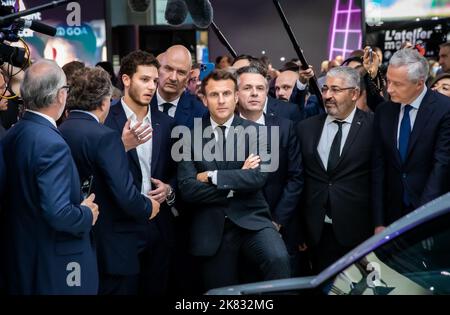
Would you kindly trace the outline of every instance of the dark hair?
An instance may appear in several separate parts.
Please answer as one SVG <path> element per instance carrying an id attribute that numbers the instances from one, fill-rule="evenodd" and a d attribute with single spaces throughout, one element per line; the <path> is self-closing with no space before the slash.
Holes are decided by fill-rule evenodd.
<path id="1" fill-rule="evenodd" d="M 137 50 L 130 53 L 122 59 L 119 74 L 119 79 L 122 84 L 122 76 L 127 75 L 131 78 L 137 71 L 138 66 L 154 66 L 159 70 L 160 64 L 156 58 L 151 54 L 147 52 L 141 50 Z"/>
<path id="2" fill-rule="evenodd" d="M 236 75 L 239 76 L 246 73 L 259 74 L 260 74 L 263 76 L 265 76 L 265 74 L 262 69 L 256 66 L 246 66 L 241 68 L 236 71 Z"/>
<path id="3" fill-rule="evenodd" d="M 362 57 L 360 56 L 352 56 L 350 57 L 343 61 L 344 62 L 340 65 L 343 66 L 348 66 L 350 62 L 354 62 L 353 61 L 361 63 L 361 65 L 363 65 L 363 61 L 364 62 Z"/>
<path id="4" fill-rule="evenodd" d="M 106 97 L 110 97 L 112 93 L 112 86 L 109 73 L 100 67 L 90 68 L 86 67 L 75 72 L 72 83 L 70 92 L 67 99 L 66 106 L 67 110 L 73 110 L 75 109 L 87 111 L 92 111 L 100 107 L 104 98 Z"/>
<path id="5" fill-rule="evenodd" d="M 450 48 L 450 42 L 447 42 L 442 44 L 438 47 L 442 48 L 447 47 L 445 48 Z"/>
<path id="6" fill-rule="evenodd" d="M 210 80 L 217 81 L 221 81 L 232 80 L 234 83 L 235 87 L 235 91 L 237 91 L 237 80 L 235 75 L 225 70 L 214 70 L 214 71 L 210 73 L 207 77 L 203 79 L 201 86 L 201 94 L 202 94 L 206 96 L 206 87 L 208 84 Z"/>
<path id="7" fill-rule="evenodd" d="M 431 81 L 429 84 L 429 88 L 432 88 L 436 83 L 442 79 L 447 78 L 449 78 L 450 80 L 450 73 L 443 73 L 439 75 L 438 75 L 432 80 Z"/>
<path id="8" fill-rule="evenodd" d="M 233 64 L 240 60 L 245 60 L 249 61 L 250 65 L 253 62 L 260 62 L 259 59 L 256 58 L 250 55 L 245 54 L 241 54 L 234 59 Z"/>
<path id="9" fill-rule="evenodd" d="M 104 61 L 102 62 L 98 62 L 96 65 L 96 67 L 100 67 L 102 68 L 109 73 L 111 80 L 112 83 L 115 87 L 117 84 L 117 79 L 116 75 L 114 71 L 114 68 L 112 63 L 108 61 Z"/>
<path id="10" fill-rule="evenodd" d="M 193 64 L 191 68 L 191 70 L 200 69 L 201 69 L 201 65 L 203 64 L 197 62 Z"/>
<path id="11" fill-rule="evenodd" d="M 73 61 L 64 65 L 62 68 L 65 74 L 67 79 L 67 82 L 70 86 L 72 79 L 72 78 L 75 72 L 85 67 L 85 65 L 83 62 L 77 61 Z"/>
<path id="12" fill-rule="evenodd" d="M 291 61 L 287 62 L 286 62 L 280 70 L 280 72 L 291 71 L 298 72 L 300 70 L 300 66 L 295 62 Z"/>

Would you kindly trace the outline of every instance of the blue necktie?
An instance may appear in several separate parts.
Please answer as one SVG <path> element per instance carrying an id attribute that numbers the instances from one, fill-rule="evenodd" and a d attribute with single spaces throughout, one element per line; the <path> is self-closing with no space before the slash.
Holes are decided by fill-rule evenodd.
<path id="1" fill-rule="evenodd" d="M 399 151 L 402 162 L 404 164 L 406 159 L 411 131 L 410 111 L 413 107 L 407 104 L 404 108 L 404 114 L 401 123 L 400 127 L 399 140 Z M 410 200 L 404 184 L 403 185 L 403 199 L 404 205 L 409 206 L 410 204 Z"/>
<path id="2" fill-rule="evenodd" d="M 399 150 L 402 162 L 404 163 L 405 162 L 407 153 L 409 140 L 411 132 L 411 122 L 409 113 L 413 106 L 407 105 L 404 108 L 404 114 L 401 123 L 400 127 L 399 140 Z"/>

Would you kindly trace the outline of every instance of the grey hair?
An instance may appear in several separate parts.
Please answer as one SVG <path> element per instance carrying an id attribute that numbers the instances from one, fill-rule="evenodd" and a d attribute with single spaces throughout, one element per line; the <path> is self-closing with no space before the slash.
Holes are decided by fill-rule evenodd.
<path id="1" fill-rule="evenodd" d="M 346 85 L 346 87 L 353 87 L 359 89 L 360 89 L 361 83 L 361 78 L 360 74 L 357 70 L 347 66 L 338 66 L 340 67 L 335 67 L 329 70 L 327 73 L 326 77 L 329 78 L 337 77 L 341 78 L 345 81 Z"/>
<path id="2" fill-rule="evenodd" d="M 399 67 L 406 66 L 408 70 L 408 79 L 412 82 L 417 82 L 421 80 L 426 81 L 428 77 L 429 71 L 429 65 L 427 60 L 414 49 L 408 48 L 407 48 L 396 51 L 390 60 L 389 65 L 393 67 Z"/>
<path id="3" fill-rule="evenodd" d="M 268 82 L 264 74 L 262 69 L 260 67 L 249 65 L 251 66 L 246 66 L 239 69 L 235 72 L 237 76 L 237 81 L 238 87 L 240 84 L 240 76 L 244 74 L 258 74 L 262 75 L 265 79 L 266 87 L 268 87 Z"/>
<path id="4" fill-rule="evenodd" d="M 24 78 L 20 88 L 21 96 L 24 102 L 25 107 L 31 110 L 36 110 L 48 107 L 55 102 L 59 91 L 66 83 L 66 77 L 62 69 L 54 61 L 48 60 L 39 60 L 29 68 L 25 72 Z"/>

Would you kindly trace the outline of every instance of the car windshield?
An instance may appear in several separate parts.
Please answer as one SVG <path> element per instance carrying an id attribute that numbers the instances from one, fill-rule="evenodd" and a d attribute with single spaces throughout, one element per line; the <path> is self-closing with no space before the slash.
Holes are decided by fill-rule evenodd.
<path id="1" fill-rule="evenodd" d="M 321 287 L 322 292 L 331 295 L 358 295 L 362 294 L 370 295 L 405 294 L 450 294 L 450 213 L 416 227 L 378 248 L 355 263 Z"/>

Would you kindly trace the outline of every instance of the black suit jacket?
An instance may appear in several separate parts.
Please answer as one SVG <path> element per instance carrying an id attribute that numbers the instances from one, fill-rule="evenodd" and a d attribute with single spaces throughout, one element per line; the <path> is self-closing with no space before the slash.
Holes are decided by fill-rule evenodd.
<path id="1" fill-rule="evenodd" d="M 271 114 L 290 120 L 294 122 L 297 122 L 301 121 L 302 117 L 299 106 L 296 104 L 276 99 L 268 96 L 268 98 L 266 114 L 270 115 Z"/>
<path id="2" fill-rule="evenodd" d="M 276 154 L 273 149 L 278 150 L 278 168 L 275 172 L 269 173 L 268 179 L 264 189 L 264 194 L 271 210 L 272 216 L 274 221 L 283 226 L 287 225 L 293 216 L 296 210 L 303 187 L 303 174 L 299 142 L 293 122 L 287 119 L 277 117 L 273 114 L 265 115 L 265 125 L 270 129 L 273 127 L 279 127 L 279 136 L 278 140 L 279 146 L 271 149 L 272 155 Z M 270 143 L 272 146 L 272 137 L 270 137 Z"/>
<path id="3" fill-rule="evenodd" d="M 373 228 L 371 220 L 370 185 L 371 157 L 373 126 L 373 114 L 363 112 L 357 109 L 339 161 L 335 169 L 330 174 L 326 171 L 317 150 L 327 114 L 323 114 L 309 118 L 299 123 L 297 127 L 301 148 L 305 182 L 300 209 L 306 222 L 307 237 L 309 245 L 314 246 L 319 242 L 322 232 L 326 211 L 324 207 L 329 197 L 334 232 L 338 242 L 343 246 L 353 246 L 358 244 L 373 233 Z"/>
<path id="4" fill-rule="evenodd" d="M 175 124 L 174 119 L 163 113 L 158 111 L 156 107 L 151 107 L 151 118 L 153 131 L 152 136 L 152 150 L 151 173 L 152 177 L 160 180 L 165 183 L 170 184 L 173 189 L 177 189 L 176 176 L 176 165 L 171 156 L 171 131 Z M 171 220 L 172 216 L 170 209 L 165 202 L 161 206 L 159 214 L 149 224 L 155 223 L 166 241 L 172 241 L 173 235 Z M 121 134 L 127 120 L 125 112 L 119 100 L 111 105 L 110 112 L 104 124 L 115 130 Z M 127 152 L 129 163 L 129 168 L 136 186 L 141 191 L 142 185 L 142 173 L 136 148 Z"/>
<path id="5" fill-rule="evenodd" d="M 406 189 L 413 208 L 417 208 L 427 202 L 432 200 L 448 191 L 447 185 L 450 155 L 450 98 L 433 91 L 428 90 L 419 108 L 409 141 L 408 151 L 405 164 L 402 163 L 398 149 L 397 142 L 399 116 L 401 105 L 396 103 L 387 102 L 378 106 L 375 116 L 375 135 L 373 169 L 373 198 L 374 220 L 376 226 L 386 226 L 404 215 L 403 210 L 403 189 Z"/>
<path id="6" fill-rule="evenodd" d="M 92 192 L 96 195 L 95 201 L 99 206 L 100 215 L 94 229 L 96 238 L 99 267 L 99 272 L 118 275 L 128 275 L 137 274 L 139 270 L 137 247 L 139 226 L 149 220 L 152 210 L 152 206 L 150 200 L 142 195 L 133 183 L 133 179 L 129 169 L 128 162 L 120 135 L 115 131 L 99 123 L 88 114 L 79 112 L 71 112 L 68 117 L 59 128 L 70 148 L 82 180 L 92 175 L 94 179 Z"/>
<path id="7" fill-rule="evenodd" d="M 234 145 L 234 150 L 241 139 L 245 153 L 244 162 L 236 159 L 225 162 L 207 161 L 201 152 L 210 141 L 215 141 L 213 134 L 211 138 L 194 138 L 194 131 L 191 137 L 183 137 L 188 156 L 187 160 L 181 160 L 178 164 L 178 184 L 183 201 L 191 204 L 192 223 L 190 228 L 191 234 L 189 249 L 192 254 L 198 256 L 213 256 L 221 243 L 226 215 L 234 223 L 244 229 L 251 230 L 259 230 L 265 228 L 274 228 L 268 205 L 261 190 L 266 182 L 268 174 L 263 172 L 259 169 L 241 170 L 245 160 L 251 153 L 258 154 L 260 150 L 253 151 L 252 148 L 258 140 L 249 138 L 242 130 L 236 133 L 237 140 Z M 198 173 L 217 170 L 217 186 L 201 182 L 196 179 Z M 231 126 L 241 126 L 245 128 L 251 126 L 258 129 L 258 125 L 235 116 Z M 202 120 L 203 130 L 211 125 L 208 117 Z M 195 150 L 196 141 L 201 141 L 201 150 Z M 233 198 L 228 198 L 231 189 L 235 192 Z M 231 134 L 226 137 L 228 142 Z"/>

